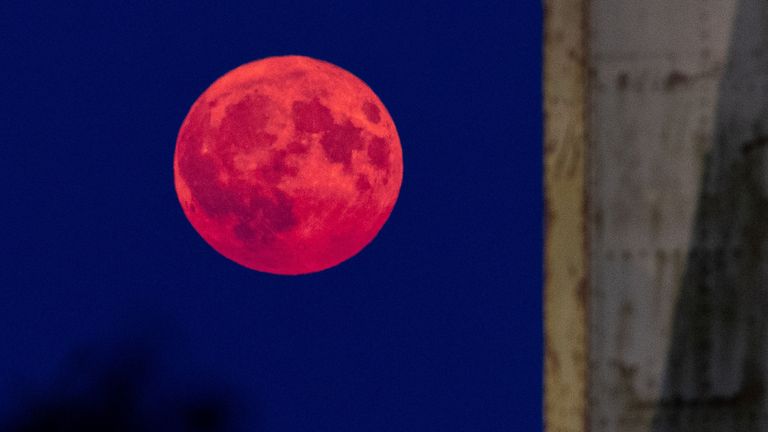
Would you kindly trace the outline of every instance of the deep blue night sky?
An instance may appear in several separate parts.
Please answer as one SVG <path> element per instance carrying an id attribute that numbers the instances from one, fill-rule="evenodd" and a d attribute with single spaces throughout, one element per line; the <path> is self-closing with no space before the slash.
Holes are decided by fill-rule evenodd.
<path id="1" fill-rule="evenodd" d="M 353 431 L 541 431 L 541 286 L 542 282 L 541 5 L 533 0 L 419 4 L 415 2 L 248 2 L 214 3 L 172 2 L 99 2 L 89 6 L 65 2 L 5 2 L 0 8 L 2 75 L 2 243 L 5 257 L 0 272 L 0 429 L 30 422 L 41 410 L 76 406 L 88 416 L 113 389 L 114 375 L 137 386 L 120 406 L 136 405 L 118 421 L 137 423 L 126 430 Z M 172 164 L 176 135 L 189 106 L 212 81 L 238 65 L 267 56 L 299 54 L 330 61 L 361 77 L 378 95 L 392 114 L 402 142 L 405 171 L 400 197 L 391 217 L 372 244 L 354 258 L 330 270 L 302 277 L 280 277 L 247 270 L 218 255 L 198 235 L 184 217 L 174 192 Z M 173 419 L 189 405 L 208 403 L 215 419 L 187 427 Z M 140 363 L 150 372 L 133 372 Z"/>

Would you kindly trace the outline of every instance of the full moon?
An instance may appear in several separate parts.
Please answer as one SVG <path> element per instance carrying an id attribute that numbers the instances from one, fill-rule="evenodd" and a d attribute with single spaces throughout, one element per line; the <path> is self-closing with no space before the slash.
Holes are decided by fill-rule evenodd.
<path id="1" fill-rule="evenodd" d="M 295 275 L 316 272 L 335 266 L 357 254 L 373 240 L 391 214 L 399 193 L 403 172 L 401 144 L 392 118 L 375 93 L 361 80 L 346 70 L 324 61 L 302 56 L 269 57 L 243 65 L 218 78 L 194 103 L 179 129 L 174 156 L 174 179 L 177 195 L 184 213 L 194 228 L 208 244 L 226 258 L 253 270 L 282 275 Z"/>

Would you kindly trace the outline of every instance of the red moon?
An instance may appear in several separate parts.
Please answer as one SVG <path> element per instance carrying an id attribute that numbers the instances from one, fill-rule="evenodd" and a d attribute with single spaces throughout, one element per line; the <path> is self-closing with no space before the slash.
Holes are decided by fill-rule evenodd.
<path id="1" fill-rule="evenodd" d="M 355 255 L 373 240 L 392 212 L 399 193 L 403 173 L 402 150 L 394 122 L 378 97 L 363 81 L 345 70 L 330 63 L 303 56 L 282 56 L 267 58 L 245 64 L 221 76 L 194 102 L 179 131 L 174 156 L 174 178 L 176 191 L 184 213 L 194 228 L 210 246 L 227 258 L 250 269 L 274 274 L 295 275 L 316 272 L 335 266 Z"/>

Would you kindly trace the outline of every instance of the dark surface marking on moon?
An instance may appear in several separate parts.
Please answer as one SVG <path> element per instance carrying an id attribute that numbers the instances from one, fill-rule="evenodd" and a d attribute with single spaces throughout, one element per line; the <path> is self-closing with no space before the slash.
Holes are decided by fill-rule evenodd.
<path id="1" fill-rule="evenodd" d="M 296 154 L 304 154 L 308 152 L 309 150 L 309 146 L 301 143 L 301 142 L 293 140 L 294 141 L 289 142 L 287 146 L 287 150 L 289 153 Z"/>
<path id="2" fill-rule="evenodd" d="M 300 132 L 315 133 L 329 130 L 333 125 L 334 121 L 330 110 L 325 106 L 321 104 L 317 98 L 307 102 L 301 101 L 295 101 L 292 106 L 293 119 L 296 131 Z"/>
<path id="3" fill-rule="evenodd" d="M 252 148 L 269 147 L 277 140 L 277 136 L 264 131 L 269 119 L 269 99 L 254 92 L 226 108 L 226 113 L 218 130 L 222 140 L 216 140 L 222 147 L 218 150 L 229 151 L 233 149 L 248 150 Z"/>
<path id="4" fill-rule="evenodd" d="M 203 142 L 209 131 L 210 113 L 199 109 L 194 109 L 187 120 L 187 124 L 180 138 L 179 155 L 178 154 L 180 176 L 184 179 L 192 195 L 193 200 L 197 202 L 201 209 L 211 216 L 218 216 L 229 212 L 228 204 L 237 199 L 226 191 L 222 191 L 216 186 L 219 170 L 212 158 L 202 154 Z"/>
<path id="5" fill-rule="evenodd" d="M 362 109 L 365 115 L 369 122 L 376 124 L 380 121 L 380 112 L 378 107 L 374 104 L 368 101 L 366 101 L 363 105 Z"/>
<path id="6" fill-rule="evenodd" d="M 335 123 L 333 128 L 324 134 L 320 141 L 326 156 L 331 162 L 342 163 L 347 171 L 351 168 L 351 158 L 353 150 L 358 150 L 362 148 L 363 142 L 361 135 L 362 129 L 356 127 L 348 120 L 340 125 Z"/>
<path id="7" fill-rule="evenodd" d="M 272 153 L 270 163 L 260 169 L 262 176 L 268 183 L 275 184 L 279 183 L 282 178 L 286 176 L 290 176 L 295 177 L 298 173 L 299 169 L 295 166 L 291 166 L 286 163 L 286 159 L 288 155 L 288 150 L 279 150 Z"/>
<path id="8" fill-rule="evenodd" d="M 371 189 L 371 185 L 369 181 L 367 176 L 363 174 L 359 174 L 356 183 L 356 187 L 358 191 L 363 192 Z"/>
<path id="9" fill-rule="evenodd" d="M 249 226 L 248 221 L 242 221 L 233 227 L 233 231 L 236 237 L 245 242 L 248 242 L 254 239 L 256 235 L 256 231 Z"/>
<path id="10" fill-rule="evenodd" d="M 288 231 L 296 226 L 298 222 L 293 211 L 293 200 L 284 192 L 278 189 L 274 190 L 275 199 L 270 203 L 273 204 L 265 208 L 264 214 L 269 223 L 268 227 L 278 232 Z"/>
<path id="11" fill-rule="evenodd" d="M 372 164 L 378 168 L 383 169 L 389 169 L 389 156 L 390 152 L 389 143 L 384 138 L 374 137 L 371 140 L 368 146 L 367 154 Z"/>
<path id="12" fill-rule="evenodd" d="M 300 79 L 306 76 L 307 74 L 305 70 L 301 69 L 295 69 L 288 73 L 287 72 L 285 79 L 288 80 L 295 80 Z"/>
<path id="13" fill-rule="evenodd" d="M 251 188 L 251 193 L 247 202 L 234 213 L 241 216 L 246 214 L 251 216 L 243 220 L 234 227 L 234 234 L 242 241 L 251 244 L 255 241 L 264 244 L 272 242 L 275 238 L 276 233 L 288 231 L 296 226 L 298 222 L 293 210 L 293 203 L 289 196 L 282 191 L 275 189 L 270 191 L 272 196 L 257 188 Z"/>
<path id="14" fill-rule="evenodd" d="M 206 134 L 210 120 L 210 112 L 194 107 L 190 113 L 182 130 L 179 140 L 184 145 L 180 150 L 191 151 L 201 152 L 203 144 L 203 139 Z"/>
<path id="15" fill-rule="evenodd" d="M 264 98 L 248 97 L 227 109 L 227 115 L 223 118 L 221 127 L 215 132 L 210 127 L 210 113 L 197 109 L 192 112 L 180 140 L 179 166 L 180 174 L 189 188 L 193 201 L 209 216 L 215 218 L 227 215 L 251 215 L 233 228 L 236 236 L 243 240 L 254 241 L 258 232 L 262 244 L 271 241 L 276 233 L 291 229 L 298 223 L 289 197 L 279 189 L 262 190 L 233 175 L 227 187 L 221 187 L 220 175 L 228 170 L 233 173 L 232 156 L 238 148 L 271 145 L 276 139 L 275 135 L 266 134 L 262 129 L 266 124 L 267 116 L 264 112 Z M 273 153 L 269 164 L 261 168 L 261 174 L 268 182 L 277 183 L 285 175 L 296 175 L 299 169 L 286 165 L 288 151 L 282 150 Z M 203 141 L 213 133 L 218 133 L 222 139 L 209 140 L 218 144 L 216 149 L 207 154 L 202 153 Z"/>
<path id="16" fill-rule="evenodd" d="M 185 150 L 180 156 L 179 162 L 181 174 L 191 193 L 193 199 L 205 213 L 212 217 L 217 217 L 231 212 L 233 208 L 237 208 L 240 200 L 237 194 L 227 188 L 221 188 L 217 185 L 220 171 L 212 158 L 195 152 L 194 148 Z"/>

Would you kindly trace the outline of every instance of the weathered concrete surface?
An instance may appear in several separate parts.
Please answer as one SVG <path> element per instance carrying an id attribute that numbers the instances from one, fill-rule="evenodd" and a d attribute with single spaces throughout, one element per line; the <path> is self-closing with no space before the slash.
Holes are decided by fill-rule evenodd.
<path id="1" fill-rule="evenodd" d="M 717 127 L 718 88 L 727 58 L 734 0 L 659 0 L 637 1 L 591 0 L 590 11 L 590 115 L 589 191 L 590 269 L 590 408 L 590 431 L 650 431 L 662 397 L 678 297 L 687 267 L 702 181 L 704 159 L 711 149 Z"/>
<path id="2" fill-rule="evenodd" d="M 545 272 L 545 398 L 544 405 L 546 430 L 553 432 L 584 432 L 587 426 L 587 320 L 586 297 L 587 281 L 585 181 L 586 129 L 586 31 L 586 0 L 545 0 L 545 62 L 544 66 L 545 152 L 546 225 Z"/>
<path id="3" fill-rule="evenodd" d="M 739 0 L 736 5 L 726 66 L 719 82 L 712 147 L 704 162 L 699 199 L 688 250 L 688 262 L 679 293 L 665 369 L 665 380 L 655 417 L 654 431 L 710 432 L 715 431 L 754 432 L 768 430 L 766 388 L 768 353 L 768 174 L 766 169 L 768 134 L 768 3 L 763 0 Z"/>
<path id="4" fill-rule="evenodd" d="M 761 0 L 547 0 L 545 72 L 547 222 L 545 308 L 547 338 L 545 415 L 549 431 L 768 431 L 768 398 L 765 385 L 768 375 L 768 149 L 768 2 Z"/>

